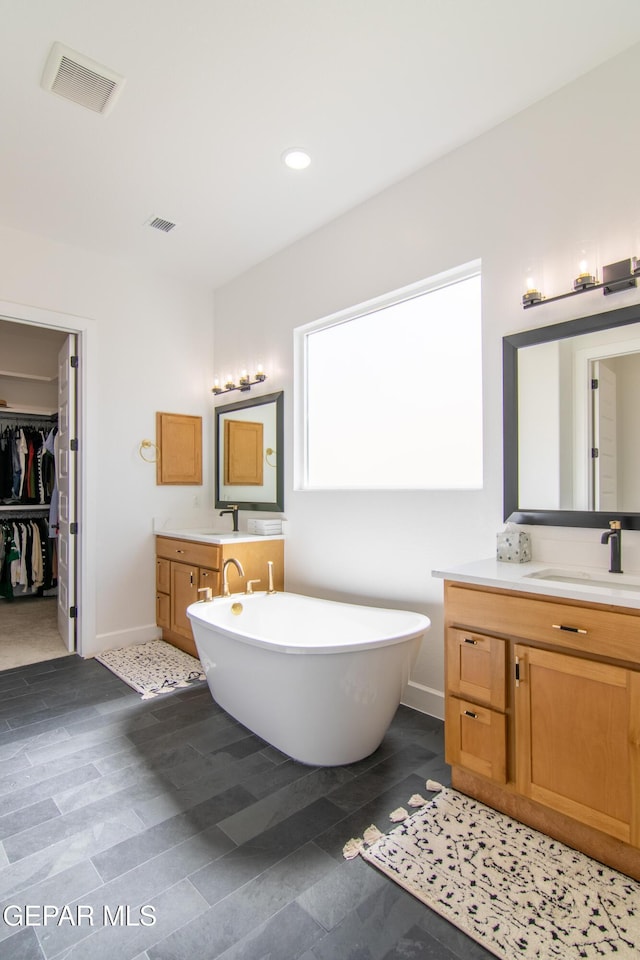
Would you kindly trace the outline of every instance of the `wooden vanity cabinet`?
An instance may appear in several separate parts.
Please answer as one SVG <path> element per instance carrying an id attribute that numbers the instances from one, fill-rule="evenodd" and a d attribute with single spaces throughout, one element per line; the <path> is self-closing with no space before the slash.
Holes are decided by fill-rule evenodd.
<path id="1" fill-rule="evenodd" d="M 226 559 L 235 558 L 243 565 L 245 578 L 240 578 L 234 565 L 229 567 L 228 577 L 231 593 L 242 592 L 247 580 L 260 580 L 255 589 L 267 589 L 267 561 L 274 561 L 274 585 L 277 590 L 284 590 L 284 540 L 262 540 L 218 544 L 178 539 L 172 537 L 156 536 L 156 623 L 162 630 L 162 639 L 197 657 L 191 625 L 186 613 L 187 607 L 203 597 L 198 589 L 210 587 L 214 596 L 221 595 L 223 563 Z"/>
<path id="2" fill-rule="evenodd" d="M 446 638 L 446 681 L 445 734 L 446 758 L 452 767 L 452 784 L 456 788 L 640 880 L 640 624 L 640 611 L 484 588 L 448 581 L 445 586 Z"/>

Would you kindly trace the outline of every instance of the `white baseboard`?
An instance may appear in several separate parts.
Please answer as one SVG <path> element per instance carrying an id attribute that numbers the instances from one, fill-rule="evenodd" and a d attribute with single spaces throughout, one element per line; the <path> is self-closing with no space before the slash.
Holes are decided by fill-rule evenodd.
<path id="1" fill-rule="evenodd" d="M 401 702 L 405 705 L 424 713 L 439 719 L 444 720 L 444 693 L 414 681 L 409 681 L 405 689 Z"/>
<path id="2" fill-rule="evenodd" d="M 136 644 L 158 639 L 161 635 L 161 631 L 156 624 L 149 624 L 139 627 L 105 633 L 97 635 L 89 650 L 83 652 L 83 656 L 92 657 L 108 650 L 131 646 Z"/>

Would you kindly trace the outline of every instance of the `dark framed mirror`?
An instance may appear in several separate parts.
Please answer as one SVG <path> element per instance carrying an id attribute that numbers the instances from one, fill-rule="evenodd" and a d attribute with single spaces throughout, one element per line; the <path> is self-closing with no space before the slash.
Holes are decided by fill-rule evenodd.
<path id="1" fill-rule="evenodd" d="M 503 338 L 503 424 L 504 518 L 518 523 L 606 528 L 610 520 L 621 520 L 625 529 L 640 529 L 640 321 L 640 304 L 525 331 Z"/>
<path id="2" fill-rule="evenodd" d="M 284 510 L 284 395 L 282 391 L 217 406 L 215 412 L 215 508 L 223 508 L 235 505 L 240 509 L 280 512 Z"/>

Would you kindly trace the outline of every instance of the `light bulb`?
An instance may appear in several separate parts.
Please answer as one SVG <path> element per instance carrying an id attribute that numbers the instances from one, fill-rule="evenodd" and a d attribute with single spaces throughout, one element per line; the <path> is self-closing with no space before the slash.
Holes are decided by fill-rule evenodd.
<path id="1" fill-rule="evenodd" d="M 283 162 L 289 169 L 296 170 L 304 170 L 310 165 L 311 159 L 308 153 L 299 148 L 291 148 L 283 153 L 282 158 Z"/>

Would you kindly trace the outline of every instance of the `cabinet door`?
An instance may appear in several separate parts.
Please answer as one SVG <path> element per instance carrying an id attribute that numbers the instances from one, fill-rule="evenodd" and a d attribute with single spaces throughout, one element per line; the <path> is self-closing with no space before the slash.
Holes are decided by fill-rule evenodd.
<path id="1" fill-rule="evenodd" d="M 202 485 L 202 417 L 158 412 L 156 417 L 156 430 L 159 455 L 157 461 L 157 484 L 189 484 Z"/>
<path id="2" fill-rule="evenodd" d="M 170 615 L 170 598 L 169 594 L 157 592 L 156 597 L 156 622 L 158 626 L 164 629 L 169 629 L 171 624 Z"/>
<path id="3" fill-rule="evenodd" d="M 187 607 L 198 599 L 198 568 L 190 565 L 171 562 L 171 630 L 191 640 L 192 634 L 190 623 L 186 613 Z"/>
<path id="4" fill-rule="evenodd" d="M 450 693 L 493 707 L 502 712 L 505 708 L 505 673 L 506 649 L 504 640 L 470 631 L 451 628 L 447 629 L 447 688 Z"/>
<path id="5" fill-rule="evenodd" d="M 516 770 L 518 790 L 530 798 L 616 838 L 640 846 L 640 673 L 617 666 L 522 645 L 515 645 L 519 676 L 516 682 L 515 710 L 516 718 Z"/>
<path id="6" fill-rule="evenodd" d="M 506 783 L 506 719 L 504 714 L 449 695 L 446 702 L 445 729 L 445 759 L 451 766 L 460 766 L 500 783 Z"/>
<path id="7" fill-rule="evenodd" d="M 170 562 L 166 559 L 158 558 L 156 560 L 156 586 L 157 590 L 163 593 L 169 593 L 171 586 Z"/>

